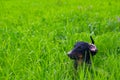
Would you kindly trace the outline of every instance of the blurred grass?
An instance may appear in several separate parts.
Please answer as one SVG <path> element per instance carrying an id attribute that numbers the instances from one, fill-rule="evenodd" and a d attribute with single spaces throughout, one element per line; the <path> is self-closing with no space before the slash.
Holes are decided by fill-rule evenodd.
<path id="1" fill-rule="evenodd" d="M 40 0 L 31 0 L 27 1 L 23 0 L 18 1 L 14 0 L 0 0 L 0 57 L 0 79 L 3 80 L 14 80 L 14 79 L 18 80 L 22 79 L 23 80 L 33 80 L 31 79 L 38 80 L 73 80 L 73 78 L 85 80 L 120 80 L 119 70 L 120 72 L 120 66 L 119 62 L 120 58 L 119 56 L 120 50 L 120 11 L 119 4 L 120 4 L 119 0 L 100 0 L 102 1 L 96 0 L 90 0 L 92 1 L 86 0 L 87 1 L 81 0 L 82 1 L 76 0 L 46 0 L 48 1 Z M 73 67 L 73 63 L 66 55 L 69 50 L 71 50 L 75 42 L 83 40 L 84 41 L 90 42 L 89 36 L 92 32 L 95 40 L 95 43 L 99 50 L 98 54 L 94 57 L 93 62 L 92 69 L 91 71 L 87 70 L 85 72 L 84 66 L 79 70 L 77 76 L 74 72 Z"/>

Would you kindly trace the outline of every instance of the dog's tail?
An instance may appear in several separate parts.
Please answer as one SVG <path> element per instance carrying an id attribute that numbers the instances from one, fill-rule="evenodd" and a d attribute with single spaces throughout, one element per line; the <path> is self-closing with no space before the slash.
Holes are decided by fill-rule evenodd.
<path id="1" fill-rule="evenodd" d="M 91 35 L 90 38 L 92 42 L 93 45 L 94 43 L 94 41 Z"/>

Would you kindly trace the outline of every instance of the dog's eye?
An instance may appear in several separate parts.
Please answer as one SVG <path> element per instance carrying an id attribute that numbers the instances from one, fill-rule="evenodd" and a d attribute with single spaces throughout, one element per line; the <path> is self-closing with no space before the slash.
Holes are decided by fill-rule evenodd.
<path id="1" fill-rule="evenodd" d="M 81 49 L 81 46 L 78 46 L 79 49 Z"/>

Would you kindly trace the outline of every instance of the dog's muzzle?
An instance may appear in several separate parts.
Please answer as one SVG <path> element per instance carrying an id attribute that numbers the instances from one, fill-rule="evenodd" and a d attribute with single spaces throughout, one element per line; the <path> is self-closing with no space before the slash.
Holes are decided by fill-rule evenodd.
<path id="1" fill-rule="evenodd" d="M 68 53 L 68 57 L 70 57 L 70 59 L 77 60 L 80 58 L 77 54 L 78 53 L 74 53 L 74 51 L 69 51 Z"/>

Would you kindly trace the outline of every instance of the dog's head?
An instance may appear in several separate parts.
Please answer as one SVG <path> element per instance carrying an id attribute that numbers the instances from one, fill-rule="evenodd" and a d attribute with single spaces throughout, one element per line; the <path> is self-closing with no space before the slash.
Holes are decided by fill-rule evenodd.
<path id="1" fill-rule="evenodd" d="M 69 53 L 68 51 L 68 55 L 71 59 L 78 60 L 83 60 L 84 59 L 86 54 L 89 55 L 90 55 L 90 52 L 92 56 L 96 54 L 97 50 L 96 46 L 93 44 L 89 44 L 85 42 L 77 42 L 74 47 L 73 50 L 72 49 Z"/>

